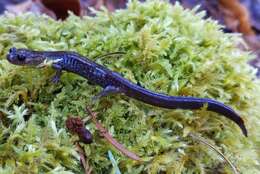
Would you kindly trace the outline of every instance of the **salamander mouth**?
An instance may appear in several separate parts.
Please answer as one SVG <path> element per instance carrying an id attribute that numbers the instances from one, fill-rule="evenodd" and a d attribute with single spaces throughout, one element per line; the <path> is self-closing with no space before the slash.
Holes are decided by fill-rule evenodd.
<path id="1" fill-rule="evenodd" d="M 17 65 L 22 65 L 23 64 L 22 61 L 18 61 L 17 59 L 17 55 L 15 54 L 10 53 L 8 54 L 7 55 L 7 60 L 11 63 Z"/>
<path id="2" fill-rule="evenodd" d="M 13 62 L 12 59 L 13 61 L 13 56 L 11 54 L 7 54 L 7 59 L 10 63 L 14 63 Z"/>
<path id="3" fill-rule="evenodd" d="M 15 57 L 16 49 L 17 48 L 10 48 L 9 53 L 7 55 L 7 59 L 10 63 L 14 63 L 14 59 L 16 56 Z"/>

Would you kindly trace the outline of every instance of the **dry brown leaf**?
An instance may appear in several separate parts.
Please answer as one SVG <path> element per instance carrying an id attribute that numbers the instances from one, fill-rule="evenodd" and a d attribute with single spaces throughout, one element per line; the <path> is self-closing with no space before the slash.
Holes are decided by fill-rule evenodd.
<path id="1" fill-rule="evenodd" d="M 254 35 L 255 33 L 251 27 L 249 14 L 247 10 L 239 1 L 240 0 L 220 0 L 219 2 L 221 6 L 225 12 L 226 16 L 225 18 L 226 24 L 227 26 L 235 31 L 238 31 L 244 34 L 245 35 Z"/>
<path id="2" fill-rule="evenodd" d="M 67 18 L 68 16 L 68 11 L 70 11 L 74 13 L 75 15 L 80 16 L 81 14 L 81 7 L 80 0 L 40 0 L 43 5 L 48 9 L 54 12 L 57 18 L 59 19 L 63 19 L 63 20 Z"/>

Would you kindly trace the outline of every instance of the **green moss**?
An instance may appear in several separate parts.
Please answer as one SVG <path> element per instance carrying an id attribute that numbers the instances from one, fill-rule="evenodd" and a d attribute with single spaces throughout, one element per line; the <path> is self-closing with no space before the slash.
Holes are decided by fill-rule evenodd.
<path id="1" fill-rule="evenodd" d="M 113 170 L 112 164 L 107 155 L 108 151 L 112 152 L 122 173 L 158 173 L 159 171 L 169 173 L 232 173 L 230 167 L 223 162 L 217 154 L 207 147 L 191 139 L 187 134 L 191 132 L 202 136 L 215 145 L 235 164 L 242 173 L 258 173 L 260 169 L 260 105 L 259 101 L 260 91 L 259 81 L 255 77 L 255 70 L 246 63 L 253 57 L 249 52 L 242 51 L 236 47 L 242 42 L 239 36 L 232 34 L 224 34 L 217 23 L 209 19 L 203 20 L 204 13 L 197 14 L 193 11 L 185 10 L 178 4 L 174 6 L 162 1 L 151 1 L 144 3 L 133 1 L 128 4 L 128 8 L 111 13 L 105 10 L 97 12 L 97 16 L 80 18 L 72 15 L 64 22 L 56 21 L 44 16 L 38 16 L 34 14 L 26 14 L 19 16 L 5 15 L 0 18 L 0 117 L 0 173 L 84 173 L 79 161 L 79 156 L 76 152 L 73 143 L 73 138 L 65 129 L 64 122 L 69 114 L 85 117 L 85 106 L 101 88 L 89 85 L 86 80 L 74 74 L 64 73 L 61 82 L 57 86 L 48 82 L 54 71 L 49 68 L 41 69 L 14 66 L 8 63 L 5 58 L 9 48 L 13 46 L 41 50 L 65 50 L 76 51 L 90 58 L 110 52 L 119 51 L 124 51 L 128 53 L 120 58 L 110 57 L 94 60 L 107 67 L 122 74 L 133 82 L 139 82 L 148 89 L 173 95 L 184 95 L 213 98 L 232 107 L 241 114 L 249 131 L 249 137 L 245 138 L 237 126 L 227 119 L 217 114 L 203 110 L 196 111 L 168 110 L 150 106 L 121 95 L 105 97 L 94 106 L 94 110 L 99 112 L 99 119 L 115 138 L 130 150 L 138 154 L 148 161 L 144 163 L 137 163 L 127 158 L 118 152 L 101 137 L 92 122 L 87 122 L 87 126 L 94 135 L 94 144 L 84 146 L 90 164 L 94 169 L 95 173 L 106 173 Z"/>

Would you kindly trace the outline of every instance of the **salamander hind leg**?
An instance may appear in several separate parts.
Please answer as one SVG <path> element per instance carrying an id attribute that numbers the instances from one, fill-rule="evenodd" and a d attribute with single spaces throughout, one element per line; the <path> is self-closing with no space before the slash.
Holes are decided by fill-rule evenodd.
<path id="1" fill-rule="evenodd" d="M 103 90 L 91 99 L 94 101 L 95 101 L 101 98 L 109 95 L 112 94 L 120 93 L 121 92 L 119 88 L 112 86 L 108 86 L 107 87 L 106 86 Z"/>

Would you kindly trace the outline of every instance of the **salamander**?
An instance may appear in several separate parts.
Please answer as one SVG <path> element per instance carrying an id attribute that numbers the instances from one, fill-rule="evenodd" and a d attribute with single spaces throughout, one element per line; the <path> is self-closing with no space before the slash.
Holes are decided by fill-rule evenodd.
<path id="1" fill-rule="evenodd" d="M 62 71 L 66 71 L 74 73 L 81 76 L 85 78 L 92 84 L 99 85 L 104 89 L 100 93 L 96 95 L 95 99 L 106 96 L 113 93 L 120 93 L 135 99 L 154 106 L 170 109 L 183 109 L 190 110 L 199 109 L 207 103 L 207 110 L 215 112 L 220 114 L 231 120 L 237 124 L 241 129 L 243 134 L 247 137 L 247 130 L 244 123 L 243 119 L 230 107 L 220 102 L 213 99 L 205 98 L 201 98 L 186 96 L 171 96 L 164 94 L 151 91 L 143 87 L 128 80 L 118 73 L 111 70 L 75 52 L 65 51 L 37 51 L 26 49 L 18 49 L 14 47 L 9 49 L 9 53 L 7 55 L 7 60 L 11 63 L 17 65 L 26 65 L 35 66 L 39 67 L 48 64 L 57 71 L 52 79 L 52 81 L 56 83 L 59 81 Z"/>

